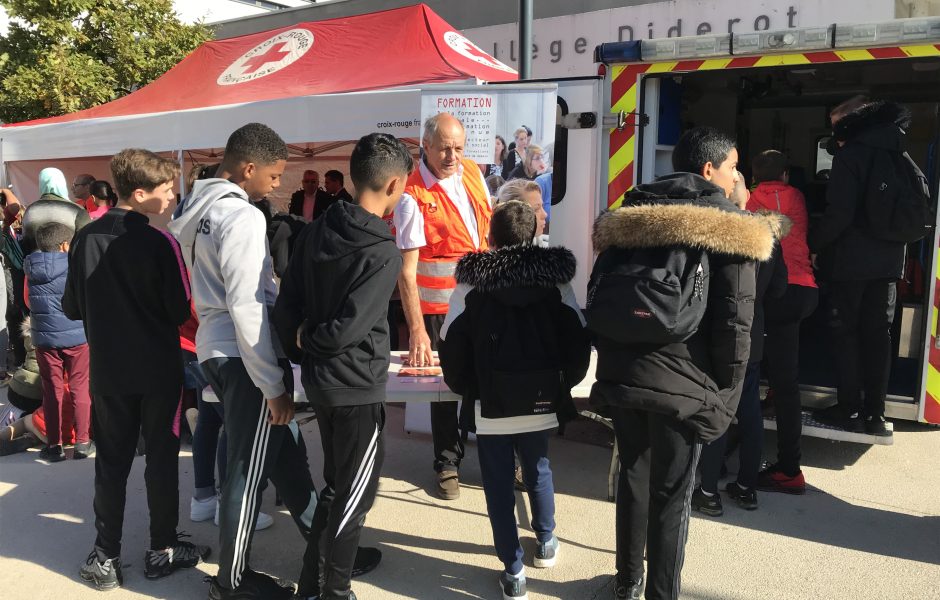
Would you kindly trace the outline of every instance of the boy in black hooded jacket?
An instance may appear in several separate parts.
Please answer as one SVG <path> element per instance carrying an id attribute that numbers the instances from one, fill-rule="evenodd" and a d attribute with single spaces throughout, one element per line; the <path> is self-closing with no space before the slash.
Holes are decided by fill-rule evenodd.
<path id="1" fill-rule="evenodd" d="M 387 308 L 402 265 L 402 258 L 384 217 L 395 209 L 413 167 L 411 155 L 400 141 L 384 133 L 363 136 L 352 153 L 350 171 L 358 195 L 355 204 L 339 199 L 321 218 L 306 226 L 297 242 L 275 306 L 274 320 L 280 340 L 295 340 L 295 344 L 284 343 L 292 361 L 301 363 L 303 383 L 308 400 L 316 406 L 324 458 L 325 487 L 319 497 L 297 593 L 300 598 L 317 597 L 323 600 L 356 599 L 349 585 L 362 526 L 375 497 L 384 454 L 385 392 L 390 356 Z"/>
<path id="2" fill-rule="evenodd" d="M 664 344 L 620 342 L 608 336 L 613 327 L 592 327 L 598 352 L 597 381 L 592 390 L 591 402 L 612 416 L 620 454 L 621 470 L 617 500 L 616 598 L 637 599 L 643 594 L 644 546 L 647 552 L 648 572 L 645 596 L 648 600 L 677 600 L 696 468 L 702 443 L 717 439 L 729 426 L 739 401 L 749 355 L 756 286 L 756 262 L 770 258 L 774 240 L 767 217 L 744 212 L 728 200 L 740 175 L 736 169 L 738 156 L 733 139 L 712 128 L 695 128 L 685 133 L 674 148 L 673 160 L 675 173 L 636 187 L 625 196 L 623 207 L 599 216 L 594 227 L 594 248 L 599 254 L 590 279 L 591 293 L 605 277 L 627 263 L 638 249 L 658 249 L 691 259 L 704 252 L 710 270 L 704 315 L 693 333 L 682 341 Z M 652 315 L 622 307 L 601 321 L 615 325 L 634 313 L 641 319 Z"/>
<path id="3" fill-rule="evenodd" d="M 497 555 L 506 567 L 499 583 L 504 599 L 527 598 L 521 548 L 516 527 L 514 481 L 514 450 L 518 454 L 532 509 L 532 526 L 538 541 L 533 564 L 541 569 L 555 565 L 559 545 L 555 534 L 553 482 L 547 454 L 550 431 L 577 415 L 569 392 L 586 374 L 590 357 L 589 338 L 570 283 L 577 267 L 573 254 L 565 248 L 542 248 L 532 245 L 536 228 L 536 214 L 525 203 L 513 201 L 500 204 L 494 211 L 490 226 L 490 250 L 465 254 L 456 267 L 457 285 L 442 329 L 439 350 L 445 381 L 452 391 L 463 396 L 461 425 L 476 432 L 483 484 Z"/>

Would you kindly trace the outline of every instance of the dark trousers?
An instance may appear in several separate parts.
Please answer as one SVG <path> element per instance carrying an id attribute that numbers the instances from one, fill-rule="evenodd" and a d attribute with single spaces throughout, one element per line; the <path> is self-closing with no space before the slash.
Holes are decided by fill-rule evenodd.
<path id="1" fill-rule="evenodd" d="M 324 473 L 325 487 L 321 492 L 305 555 L 298 589 L 300 597 L 317 596 L 323 600 L 346 599 L 350 593 L 350 581 L 362 528 L 367 514 L 374 502 L 384 457 L 384 443 L 383 432 L 386 418 L 384 402 L 359 406 L 331 407 L 317 406 L 317 416 L 324 457 Z"/>
<path id="2" fill-rule="evenodd" d="M 794 476 L 800 471 L 802 423 L 802 408 L 799 384 L 800 323 L 814 312 L 818 304 L 818 289 L 795 285 L 789 285 L 783 297 L 767 302 L 765 310 L 766 326 L 766 338 L 764 350 L 768 381 L 770 386 L 776 415 L 778 455 L 776 465 L 787 475 Z"/>
<path id="3" fill-rule="evenodd" d="M 6 318 L 10 343 L 13 349 L 14 363 L 17 367 L 25 362 L 26 352 L 22 326 L 29 312 L 25 305 L 24 292 L 25 275 L 22 270 L 10 269 L 12 292 L 13 303 L 7 307 Z"/>
<path id="4" fill-rule="evenodd" d="M 752 488 L 756 486 L 761 460 L 763 441 L 763 419 L 760 404 L 760 362 L 753 362 L 748 364 L 746 375 L 743 386 L 741 399 L 736 413 L 740 463 L 737 482 L 741 487 Z M 717 493 L 721 467 L 724 462 L 728 441 L 729 432 L 726 431 L 719 439 L 703 446 L 700 460 L 701 476 L 701 488 L 710 493 Z"/>
<path id="5" fill-rule="evenodd" d="M 436 471 L 457 471 L 464 454 L 464 446 L 458 428 L 458 402 L 431 402 L 430 409 L 432 435 L 434 450 L 434 467 Z M 437 350 L 440 340 L 440 334 L 446 315 L 424 315 L 425 326 L 431 342 L 432 349 Z"/>
<path id="6" fill-rule="evenodd" d="M 75 435 L 75 443 L 87 443 L 89 439 L 91 412 L 91 399 L 89 393 L 89 351 L 87 343 L 77 346 L 65 348 L 36 348 L 36 356 L 40 371 L 43 393 L 43 406 L 47 431 L 47 444 L 52 446 L 61 444 L 63 437 L 67 437 L 69 433 L 61 431 L 63 406 L 69 402 L 74 421 Z M 69 388 L 66 392 L 66 381 Z"/>
<path id="7" fill-rule="evenodd" d="M 548 443 L 551 430 L 507 435 L 477 435 L 478 451 L 483 485 L 497 556 L 502 562 L 506 571 L 515 575 L 523 569 L 523 552 L 518 535 L 515 510 L 515 454 L 519 457 L 530 501 L 532 516 L 531 525 L 539 542 L 546 542 L 552 539 L 555 526 L 554 514 L 555 510 L 553 480 L 548 457 Z"/>
<path id="8" fill-rule="evenodd" d="M 179 503 L 178 484 L 178 465 L 179 439 L 172 431 L 180 400 L 179 392 L 171 394 L 124 395 L 118 396 L 96 395 L 93 402 L 92 421 L 96 439 L 94 512 L 97 531 L 96 547 L 102 557 L 120 557 L 127 480 L 135 455 L 139 436 L 143 437 L 147 451 L 145 475 L 150 521 L 151 549 L 158 550 L 175 545 Z"/>
<path id="9" fill-rule="evenodd" d="M 897 298 L 896 280 L 882 280 L 837 282 L 831 283 L 832 322 L 836 347 L 834 348 L 839 374 L 838 404 L 850 413 L 857 412 L 868 417 L 883 417 L 892 355 L 891 327 L 893 323 Z"/>
<path id="10" fill-rule="evenodd" d="M 227 442 L 227 437 L 224 433 L 220 436 L 223 423 L 223 414 L 221 402 L 206 402 L 200 393 L 198 397 L 198 413 L 195 430 L 193 434 L 193 464 L 195 491 L 216 489 L 215 470 L 217 464 L 220 482 L 224 483 L 226 475 L 226 459 L 225 446 Z M 208 494 L 204 497 L 212 496 Z"/>
<path id="11" fill-rule="evenodd" d="M 628 408 L 612 408 L 611 413 L 620 455 L 620 473 L 616 504 L 616 557 L 618 573 L 637 582 L 643 575 L 643 555 L 646 546 L 648 569 L 645 597 L 649 600 L 677 600 L 688 532 L 691 496 L 694 488 L 696 467 L 702 446 L 693 431 L 681 423 L 664 415 Z"/>
<path id="12" fill-rule="evenodd" d="M 317 499 L 307 460 L 306 449 L 297 422 L 273 427 L 268 421 L 270 413 L 262 393 L 254 384 L 240 358 L 213 358 L 202 363 L 203 372 L 223 405 L 224 425 L 227 436 L 227 474 L 223 485 L 219 508 L 220 550 L 218 581 L 222 587 L 230 589 L 237 587 L 247 566 L 258 512 L 260 507 L 262 482 L 269 479 L 273 482 L 303 535 L 309 534 Z M 290 365 L 285 359 L 280 365 L 285 371 L 285 384 L 291 391 L 293 378 Z"/>

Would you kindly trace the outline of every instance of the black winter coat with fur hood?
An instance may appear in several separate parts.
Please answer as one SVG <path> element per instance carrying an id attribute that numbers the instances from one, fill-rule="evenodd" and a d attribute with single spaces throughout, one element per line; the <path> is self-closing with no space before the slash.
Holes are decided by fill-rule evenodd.
<path id="1" fill-rule="evenodd" d="M 560 424 L 574 418 L 576 413 L 569 390 L 584 378 L 590 363 L 590 339 L 570 283 L 576 272 L 576 260 L 570 251 L 561 247 L 544 248 L 529 244 L 467 254 L 459 261 L 455 275 L 458 284 L 451 298 L 449 311 L 442 329 L 439 350 L 445 381 L 450 389 L 464 398 L 460 419 L 461 429 L 475 431 L 473 406 L 480 399 L 482 415 L 488 419 L 555 412 Z M 524 393 L 532 389 L 547 390 L 545 397 Z M 554 386 L 546 377 L 547 371 L 553 371 Z M 545 400 L 554 392 L 558 394 L 550 401 Z"/>
<path id="2" fill-rule="evenodd" d="M 707 252 L 711 272 L 705 313 L 697 332 L 685 342 L 664 345 L 624 345 L 598 335 L 594 341 L 598 352 L 597 381 L 592 390 L 591 403 L 602 410 L 608 406 L 634 408 L 670 416 L 686 424 L 706 442 L 717 439 L 731 423 L 739 401 L 750 350 L 750 335 L 755 308 L 757 262 L 770 259 L 774 245 L 773 231 L 780 231 L 779 216 L 746 213 L 732 204 L 718 187 L 695 174 L 677 173 L 637 187 L 626 195 L 624 207 L 601 215 L 594 224 L 593 243 L 598 256 L 591 278 L 592 282 L 628 258 L 630 249 L 666 247 L 703 249 Z"/>
<path id="3" fill-rule="evenodd" d="M 841 148 L 831 146 L 834 156 L 827 189 L 825 214 L 819 225 L 810 232 L 809 243 L 812 252 L 819 255 L 818 263 L 824 276 L 831 281 L 852 281 L 882 279 L 897 279 L 902 277 L 906 244 L 878 239 L 868 234 L 864 203 L 868 187 L 868 175 L 874 161 L 882 160 L 890 153 L 904 152 L 903 142 L 904 132 L 910 125 L 911 115 L 907 109 L 895 103 L 877 102 L 851 112 L 838 121 L 834 128 L 834 138 L 845 143 Z"/>

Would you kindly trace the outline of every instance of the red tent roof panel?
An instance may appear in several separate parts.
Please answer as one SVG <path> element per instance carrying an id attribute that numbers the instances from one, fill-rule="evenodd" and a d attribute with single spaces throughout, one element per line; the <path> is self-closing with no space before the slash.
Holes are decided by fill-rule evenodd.
<path id="1" fill-rule="evenodd" d="M 298 24 L 271 31 L 205 43 L 157 80 L 131 94 L 100 106 L 62 116 L 25 122 L 15 125 L 30 125 L 181 110 L 301 96 L 372 90 L 424 83 L 438 83 L 475 78 L 487 81 L 517 80 L 516 71 L 482 51 L 424 4 L 352 17 Z"/>

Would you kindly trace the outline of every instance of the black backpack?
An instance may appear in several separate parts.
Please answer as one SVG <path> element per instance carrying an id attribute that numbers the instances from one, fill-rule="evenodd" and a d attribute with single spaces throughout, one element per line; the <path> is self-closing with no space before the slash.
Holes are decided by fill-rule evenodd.
<path id="1" fill-rule="evenodd" d="M 659 346 L 685 341 L 696 333 L 704 315 L 707 303 L 710 270 L 706 251 L 682 247 L 632 248 L 612 248 L 599 255 L 589 286 L 585 315 L 588 329 L 594 334 L 622 344 L 650 344 Z"/>
<path id="2" fill-rule="evenodd" d="M 479 357 L 481 349 L 488 358 L 488 365 L 480 373 L 490 381 L 480 381 L 481 416 L 485 418 L 500 418 L 557 412 L 559 403 L 570 393 L 570 387 L 566 386 L 562 364 L 562 353 L 555 327 L 545 325 L 558 322 L 558 313 L 564 308 L 560 298 L 552 302 L 540 302 L 524 306 L 512 306 L 494 302 L 486 302 L 479 322 L 488 329 L 475 339 L 488 347 L 476 349 Z"/>
<path id="3" fill-rule="evenodd" d="M 875 153 L 869 172 L 864 207 L 870 234 L 881 240 L 907 243 L 919 241 L 929 234 L 936 220 L 929 206 L 929 188 L 927 178 L 907 153 L 882 151 Z"/>

